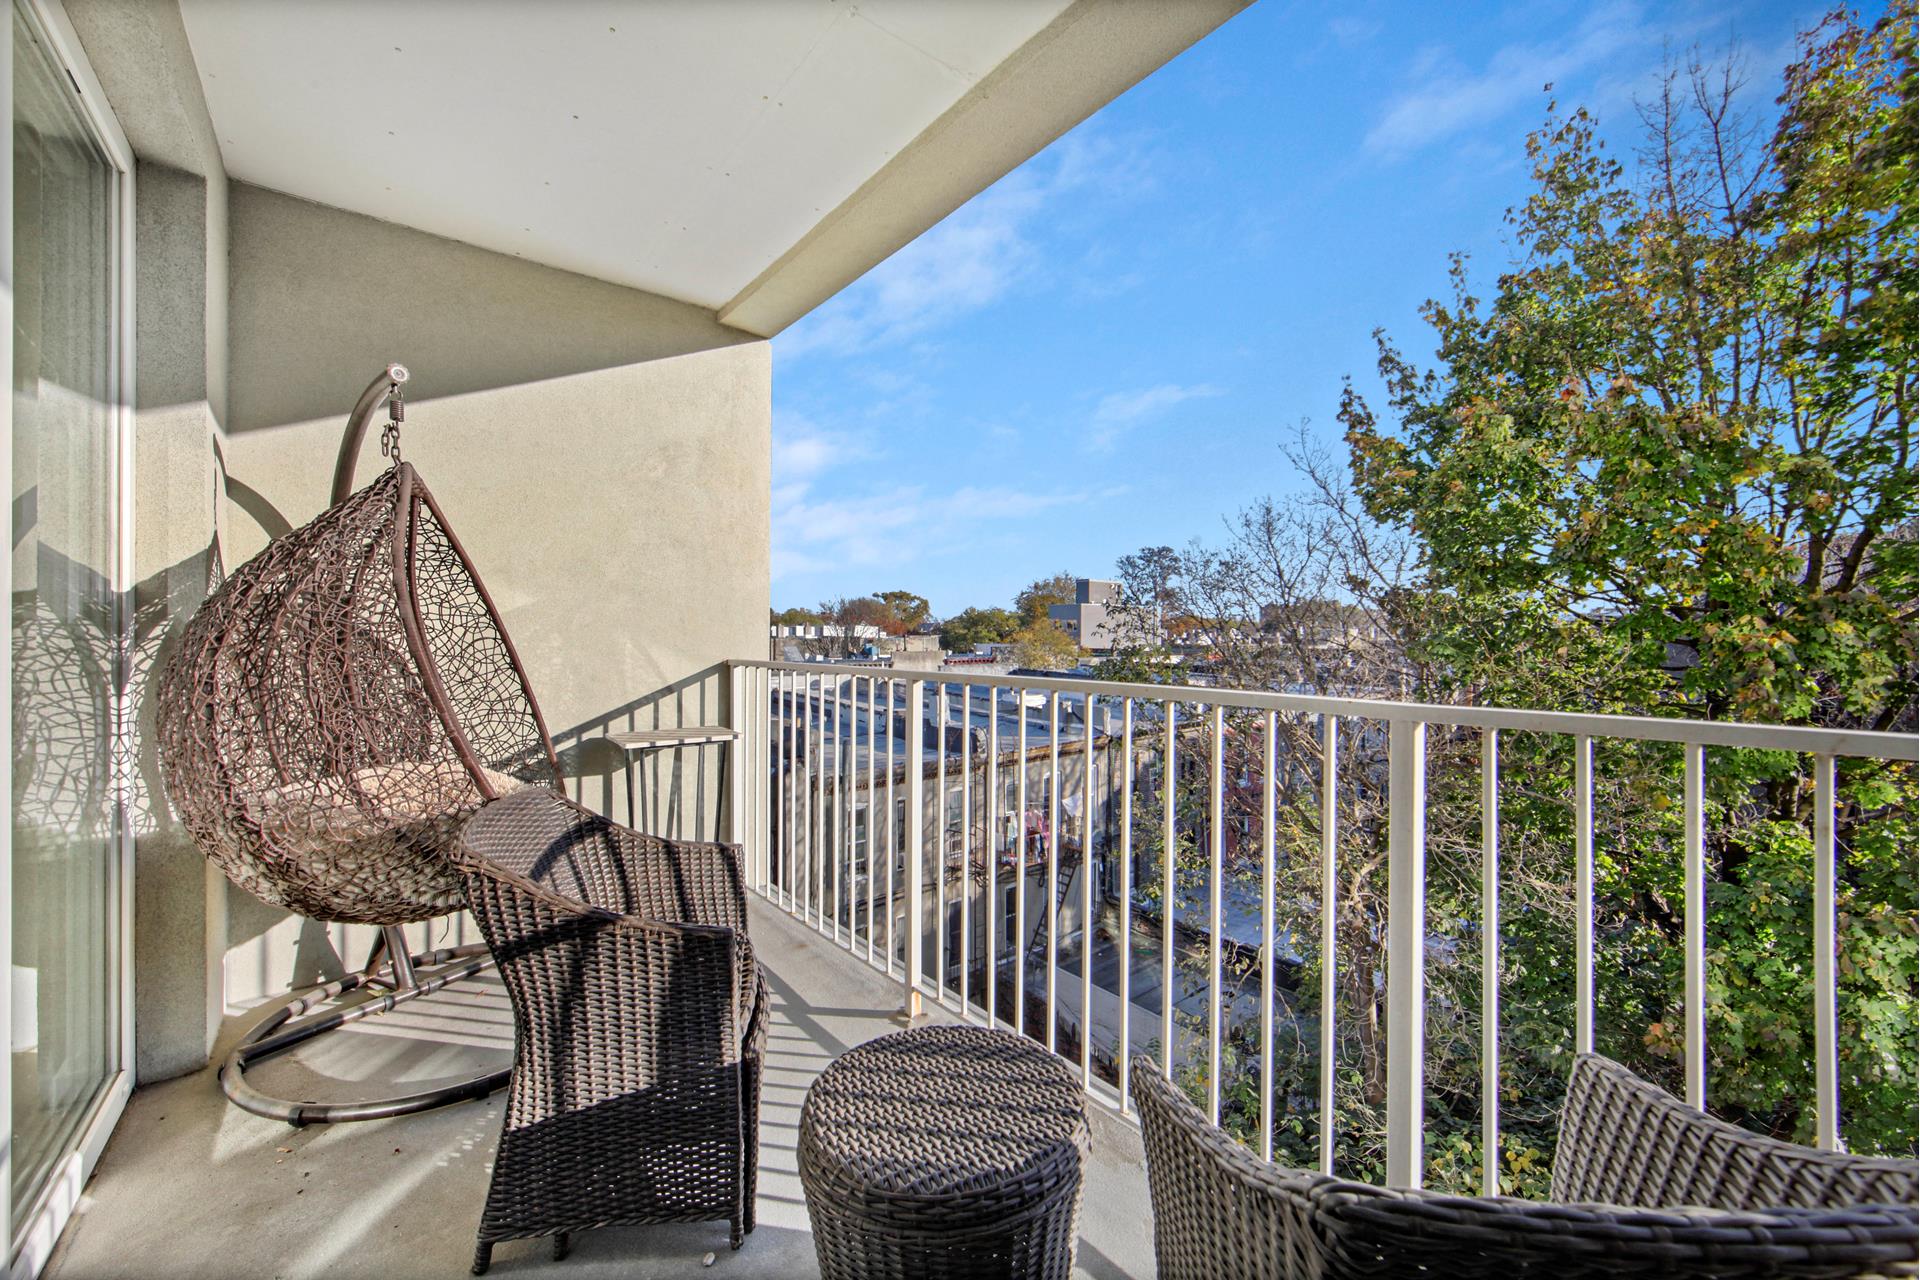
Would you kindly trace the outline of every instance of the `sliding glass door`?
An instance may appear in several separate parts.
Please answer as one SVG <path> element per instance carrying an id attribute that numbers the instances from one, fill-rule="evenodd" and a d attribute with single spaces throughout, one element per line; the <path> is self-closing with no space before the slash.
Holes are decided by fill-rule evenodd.
<path id="1" fill-rule="evenodd" d="M 73 1177 L 77 1153 L 116 1085 L 124 1085 L 123 959 L 126 885 L 118 754 L 125 599 L 122 576 L 126 478 L 122 466 L 125 171 L 103 143 L 40 11 L 21 3 L 12 12 L 13 332 L 11 406 L 11 966 L 10 971 L 11 1217 L 17 1231 L 27 1225 L 55 1181 Z"/>

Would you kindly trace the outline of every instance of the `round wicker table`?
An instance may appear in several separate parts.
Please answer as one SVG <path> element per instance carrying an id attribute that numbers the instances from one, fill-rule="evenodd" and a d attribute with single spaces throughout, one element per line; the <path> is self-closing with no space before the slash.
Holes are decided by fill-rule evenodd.
<path id="1" fill-rule="evenodd" d="M 1088 1131 L 1081 1088 L 1065 1064 L 1022 1036 L 981 1027 L 922 1027 L 878 1038 L 840 1056 L 815 1081 L 802 1108 L 797 1159 L 823 1276 L 830 1280 L 867 1280 L 880 1277 L 1069 1276 L 1073 1262 Z"/>

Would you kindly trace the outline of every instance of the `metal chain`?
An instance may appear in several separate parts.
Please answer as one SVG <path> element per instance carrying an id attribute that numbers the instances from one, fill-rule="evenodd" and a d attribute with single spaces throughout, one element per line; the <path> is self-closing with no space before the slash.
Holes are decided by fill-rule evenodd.
<path id="1" fill-rule="evenodd" d="M 391 465 L 396 467 L 401 464 L 400 425 L 404 420 L 404 400 L 395 386 L 388 401 L 389 418 L 382 431 L 381 444 L 382 456 L 390 459 Z"/>

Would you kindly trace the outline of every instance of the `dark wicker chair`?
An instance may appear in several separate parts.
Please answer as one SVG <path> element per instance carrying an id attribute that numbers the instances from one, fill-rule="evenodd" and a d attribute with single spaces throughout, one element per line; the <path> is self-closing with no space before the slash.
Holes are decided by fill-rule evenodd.
<path id="1" fill-rule="evenodd" d="M 1165 1280 L 1238 1276 L 1337 1278 L 1431 1274 L 1455 1277 L 1775 1277 L 1914 1276 L 1920 1233 L 1915 1164 L 1827 1153 L 1759 1137 L 1699 1113 L 1610 1060 L 1589 1054 L 1577 1061 L 1564 1108 L 1551 1203 L 1393 1190 L 1267 1165 L 1215 1127 L 1145 1059 L 1136 1060 L 1133 1091 L 1145 1136 L 1159 1275 Z"/>
<path id="2" fill-rule="evenodd" d="M 497 1241 L 555 1236 L 554 1257 L 565 1257 L 573 1232 L 612 1225 L 728 1220 L 734 1249 L 754 1226 L 758 1105 L 767 1013 L 764 983 L 748 940 L 744 885 L 738 846 L 661 840 L 626 829 L 548 790 L 517 791 L 483 808 L 467 823 L 456 859 L 464 875 L 469 907 L 487 938 L 515 1010 L 516 1059 L 472 1270 L 483 1274 Z"/>

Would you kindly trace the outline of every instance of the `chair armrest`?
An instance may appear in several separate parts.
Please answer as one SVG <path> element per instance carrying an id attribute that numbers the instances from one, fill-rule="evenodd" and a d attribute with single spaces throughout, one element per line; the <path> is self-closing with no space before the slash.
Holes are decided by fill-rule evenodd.
<path id="1" fill-rule="evenodd" d="M 1157 1271 L 1162 1280 L 1223 1280 L 1230 1276 L 1285 1277 L 1289 1280 L 1316 1280 L 1327 1273 L 1310 1217 L 1310 1191 L 1315 1183 L 1332 1179 L 1266 1164 L 1214 1126 L 1161 1073 L 1158 1065 L 1143 1055 L 1133 1061 L 1131 1093 L 1141 1121 L 1146 1152 Z"/>
<path id="2" fill-rule="evenodd" d="M 748 927 L 743 847 L 735 844 L 658 839 L 618 827 L 630 861 L 646 868 L 647 873 L 637 878 L 655 886 L 661 909 L 672 908 L 675 918 L 692 923 L 730 928 L 744 935 Z"/>

